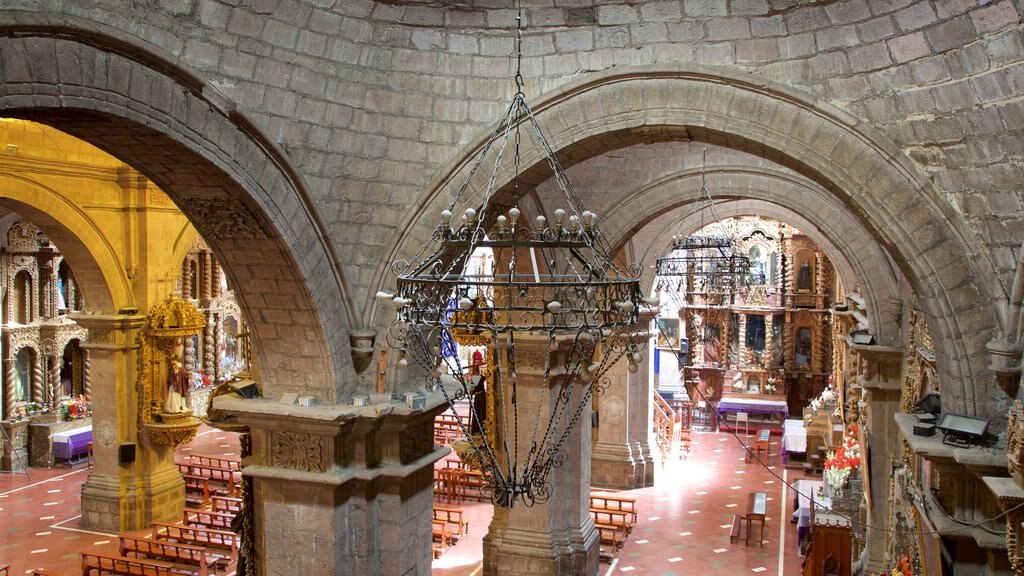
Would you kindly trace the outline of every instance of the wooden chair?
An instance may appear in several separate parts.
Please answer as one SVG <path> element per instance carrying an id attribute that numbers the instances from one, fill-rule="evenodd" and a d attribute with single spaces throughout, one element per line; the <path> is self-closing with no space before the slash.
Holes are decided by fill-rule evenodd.
<path id="1" fill-rule="evenodd" d="M 755 455 L 759 460 L 763 451 L 764 457 L 763 462 L 768 462 L 770 455 L 770 430 L 762 430 L 758 438 L 755 442 Z"/>

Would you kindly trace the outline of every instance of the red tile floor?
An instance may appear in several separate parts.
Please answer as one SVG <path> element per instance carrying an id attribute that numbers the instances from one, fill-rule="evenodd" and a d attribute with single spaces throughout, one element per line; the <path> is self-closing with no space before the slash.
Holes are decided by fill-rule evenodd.
<path id="1" fill-rule="evenodd" d="M 800 574 L 801 557 L 797 554 L 796 525 L 789 522 L 794 496 L 772 472 L 791 482 L 804 476 L 782 468 L 777 434 L 772 436 L 771 472 L 755 463 L 744 463 L 743 449 L 730 433 L 696 433 L 693 438 L 690 454 L 684 461 L 672 455 L 663 466 L 658 465 L 655 486 L 625 493 L 637 499 L 640 518 L 632 534 L 611 563 L 601 563 L 601 575 L 629 574 L 665 576 L 708 573 Z M 84 461 L 71 467 L 59 465 L 51 469 L 29 468 L 29 474 L 0 474 L 0 564 L 11 563 L 11 575 L 22 575 L 34 569 L 48 569 L 60 574 L 79 574 L 78 552 L 84 549 L 115 550 L 117 541 L 115 534 L 81 528 L 79 502 L 80 489 L 89 472 Z M 466 502 L 461 504 L 470 520 L 469 534 L 432 564 L 435 576 L 475 576 L 481 573 L 482 542 L 491 514 L 491 504 Z M 733 514 L 744 513 L 749 492 L 766 491 L 769 498 L 764 547 L 728 541 Z M 186 450 L 227 455 L 238 454 L 237 435 L 204 427 Z M 751 434 L 742 438 L 751 446 L 755 437 Z"/>
<path id="2" fill-rule="evenodd" d="M 724 432 L 694 432 L 689 456 L 682 461 L 673 453 L 662 466 L 656 463 L 655 487 L 622 492 L 637 499 L 639 521 L 626 542 L 611 563 L 601 563 L 600 575 L 624 574 L 667 576 L 697 574 L 715 574 L 800 575 L 802 558 L 798 553 L 796 524 L 790 523 L 794 496 L 784 483 L 806 478 L 802 473 L 784 469 L 780 455 L 781 439 L 776 433 L 771 436 L 771 453 L 767 469 L 754 462 L 745 462 L 743 448 L 732 434 Z M 471 524 L 470 534 L 433 562 L 434 576 L 478 576 L 481 572 L 482 542 L 491 513 L 491 504 L 466 502 L 459 505 L 467 511 Z M 766 491 L 769 500 L 763 549 L 752 539 L 749 547 L 741 540 L 734 544 L 729 539 L 734 514 L 745 513 L 749 492 Z M 740 435 L 744 443 L 752 447 L 755 439 L 753 426 L 750 435 Z"/>

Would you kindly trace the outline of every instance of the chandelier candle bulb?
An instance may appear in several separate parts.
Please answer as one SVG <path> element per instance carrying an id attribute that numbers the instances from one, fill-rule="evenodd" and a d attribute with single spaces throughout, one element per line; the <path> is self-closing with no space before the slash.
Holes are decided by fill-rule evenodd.
<path id="1" fill-rule="evenodd" d="M 496 219 L 499 230 L 504 231 L 507 229 L 508 219 L 503 215 L 499 215 Z"/>
<path id="2" fill-rule="evenodd" d="M 386 301 L 393 300 L 394 295 L 383 291 L 379 291 L 375 294 L 375 298 L 379 301 Z"/>
<path id="3" fill-rule="evenodd" d="M 538 230 L 542 230 L 546 228 L 546 224 L 547 224 L 546 218 L 542 215 L 538 215 L 536 218 L 536 222 L 537 224 Z"/>
<path id="4" fill-rule="evenodd" d="M 470 224 L 474 223 L 476 219 L 476 211 L 472 208 L 467 208 L 464 213 L 466 221 Z"/>
<path id="5" fill-rule="evenodd" d="M 463 296 L 459 301 L 459 308 L 464 311 L 469 309 L 474 305 L 471 299 L 465 296 Z"/>
<path id="6" fill-rule="evenodd" d="M 450 221 L 452 214 L 448 209 L 441 211 L 441 222 L 444 227 L 449 227 Z"/>
<path id="7" fill-rule="evenodd" d="M 566 212 L 562 209 L 557 209 L 554 213 L 555 219 L 555 223 L 558 228 L 561 228 Z"/>
<path id="8" fill-rule="evenodd" d="M 514 207 L 509 210 L 509 217 L 511 221 L 512 226 L 514 227 L 516 226 L 521 213 L 521 211 L 517 208 Z"/>
<path id="9" fill-rule="evenodd" d="M 562 310 L 562 305 L 559 301 L 555 300 L 548 303 L 546 307 L 552 313 L 558 313 Z"/>

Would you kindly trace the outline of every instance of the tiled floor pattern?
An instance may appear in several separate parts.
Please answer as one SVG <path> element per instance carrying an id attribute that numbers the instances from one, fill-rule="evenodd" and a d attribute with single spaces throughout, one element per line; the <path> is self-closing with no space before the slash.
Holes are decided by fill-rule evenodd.
<path id="1" fill-rule="evenodd" d="M 116 553 L 117 547 L 116 534 L 84 529 L 81 525 L 80 500 L 81 488 L 90 471 L 83 460 L 72 466 L 59 464 L 53 468 L 29 468 L 28 473 L 0 474 L 0 564 L 11 563 L 11 576 L 19 576 L 37 569 L 44 569 L 59 574 L 73 575 L 81 573 L 80 551 L 88 549 Z M 204 426 L 192 443 L 181 448 L 186 451 L 191 450 L 205 454 L 238 455 L 237 434 L 211 429 Z M 140 536 L 149 531 L 139 531 Z"/>
<path id="2" fill-rule="evenodd" d="M 709 573 L 799 575 L 800 569 L 795 525 L 789 523 L 793 496 L 784 494 L 782 482 L 756 463 L 744 463 L 742 449 L 733 436 L 723 433 L 694 433 L 690 455 L 685 461 L 674 458 L 658 469 L 654 487 L 627 492 L 638 500 L 640 520 L 614 562 L 601 564 L 601 575 L 620 574 L 666 576 Z M 80 522 L 80 491 L 89 471 L 83 462 L 72 467 L 60 466 L 50 469 L 30 468 L 30 474 L 0 474 L 0 563 L 11 562 L 11 575 L 22 575 L 34 569 L 45 569 L 64 574 L 78 574 L 80 549 L 116 550 L 116 535 L 82 529 Z M 461 504 L 470 520 L 470 535 L 433 563 L 435 576 L 466 576 L 479 575 L 482 543 L 491 514 L 491 504 L 468 502 Z M 728 541 L 733 515 L 745 511 L 749 492 L 766 491 L 770 500 L 764 547 Z M 237 454 L 237 436 L 204 427 L 188 449 L 204 453 Z M 778 436 L 772 436 L 772 471 L 782 475 Z M 744 438 L 750 444 L 753 435 Z"/>
<path id="3" fill-rule="evenodd" d="M 756 463 L 744 461 L 742 447 L 730 433 L 694 433 L 690 454 L 686 460 L 672 459 L 657 470 L 655 486 L 624 493 L 637 498 L 640 520 L 613 563 L 601 563 L 601 576 L 616 574 L 665 576 L 709 574 L 799 575 L 802 558 L 797 553 L 796 525 L 789 522 L 793 509 L 793 497 L 781 480 Z M 465 539 L 434 562 L 433 575 L 438 576 L 478 576 L 483 542 L 490 514 L 490 504 L 462 503 L 471 519 L 471 532 Z M 764 491 L 770 500 L 763 549 L 753 540 L 748 548 L 743 541 L 733 544 L 729 537 L 734 513 L 745 513 L 749 492 Z M 795 479 L 784 473 L 779 455 L 780 436 L 772 435 L 769 464 L 774 472 L 791 482 Z M 755 435 L 744 436 L 744 442 L 752 446 Z"/>

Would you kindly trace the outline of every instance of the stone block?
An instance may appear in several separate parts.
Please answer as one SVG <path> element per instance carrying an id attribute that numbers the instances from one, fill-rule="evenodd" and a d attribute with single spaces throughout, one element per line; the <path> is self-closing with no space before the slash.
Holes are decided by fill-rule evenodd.
<path id="1" fill-rule="evenodd" d="M 778 39 L 780 57 L 787 59 L 800 58 L 812 55 L 817 51 L 813 32 L 801 34 L 789 35 Z"/>
<path id="2" fill-rule="evenodd" d="M 924 34 L 920 32 L 913 33 L 900 36 L 887 41 L 888 46 L 894 62 L 899 63 L 906 62 L 932 54 L 926 40 Z"/>
<path id="3" fill-rule="evenodd" d="M 290 49 L 294 47 L 298 34 L 299 29 L 295 26 L 273 19 L 266 19 L 262 30 L 260 36 L 262 40 L 276 46 Z"/>
<path id="4" fill-rule="evenodd" d="M 853 26 L 832 27 L 819 31 L 815 33 L 816 42 L 819 50 L 827 50 L 835 48 L 843 48 L 855 46 L 859 43 L 854 25 Z"/>
<path id="5" fill-rule="evenodd" d="M 707 40 L 712 41 L 731 40 L 751 37 L 751 33 L 749 20 L 744 18 L 716 18 L 707 22 L 707 27 L 708 31 Z"/>
<path id="6" fill-rule="evenodd" d="M 980 34 L 985 34 L 997 31 L 1006 28 L 1015 26 L 1018 19 L 1018 15 L 1012 2 L 1002 1 L 1004 2 L 997 2 L 970 12 L 969 16 L 976 30 Z"/>
<path id="7" fill-rule="evenodd" d="M 594 42 L 593 33 L 589 30 L 570 30 L 555 33 L 555 44 L 557 51 L 563 53 L 587 51 L 594 49 Z"/>
<path id="8" fill-rule="evenodd" d="M 795 8 L 786 15 L 787 26 L 790 34 L 798 34 L 804 32 L 824 29 L 830 25 L 830 21 L 824 9 L 816 6 L 809 6 L 807 7 Z"/>
<path id="9" fill-rule="evenodd" d="M 643 45 L 664 42 L 668 41 L 668 31 L 665 23 L 656 22 L 652 23 L 645 23 L 631 26 L 631 36 L 634 42 Z"/>
<path id="10" fill-rule="evenodd" d="M 598 7 L 597 17 L 600 27 L 635 23 L 639 21 L 636 9 L 631 6 L 623 5 L 603 5 Z"/>
<path id="11" fill-rule="evenodd" d="M 936 56 L 915 61 L 910 64 L 910 72 L 916 82 L 922 84 L 930 84 L 950 79 L 950 75 L 946 65 L 946 60 L 940 56 Z"/>
<path id="12" fill-rule="evenodd" d="M 926 37 L 934 52 L 944 52 L 948 50 L 966 45 L 976 39 L 976 33 L 970 20 L 965 17 L 951 20 L 941 23 L 925 31 Z"/>
<path id="13" fill-rule="evenodd" d="M 891 65 L 892 61 L 887 47 L 882 43 L 874 43 L 867 45 L 854 48 L 850 50 L 849 60 L 852 72 L 862 72 L 881 69 Z"/>
<path id="14" fill-rule="evenodd" d="M 777 39 L 758 39 L 754 40 L 746 40 L 738 41 L 736 45 L 736 59 L 738 63 L 753 62 L 761 62 L 774 61 L 779 59 L 779 48 Z"/>
<path id="15" fill-rule="evenodd" d="M 684 14 L 690 17 L 715 17 L 726 16 L 728 13 L 728 4 L 726 0 L 683 0 Z"/>
<path id="16" fill-rule="evenodd" d="M 852 1 L 833 4 L 824 7 L 829 18 L 834 25 L 841 25 L 865 21 L 871 17 L 871 12 L 864 0 L 852 0 Z"/>
<path id="17" fill-rule="evenodd" d="M 787 35 L 787 30 L 784 17 L 780 15 L 776 15 L 764 18 L 755 18 L 750 20 L 751 35 L 755 38 L 783 36 Z"/>
<path id="18" fill-rule="evenodd" d="M 910 5 L 906 8 L 895 13 L 895 19 L 898 27 L 902 32 L 914 31 L 929 26 L 938 20 L 931 3 L 918 2 Z"/>
<path id="19" fill-rule="evenodd" d="M 640 6 L 640 13 L 642 21 L 651 22 L 665 22 L 676 21 L 680 19 L 682 15 L 681 4 L 677 1 L 658 1 L 643 3 Z"/>

